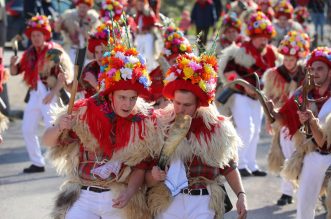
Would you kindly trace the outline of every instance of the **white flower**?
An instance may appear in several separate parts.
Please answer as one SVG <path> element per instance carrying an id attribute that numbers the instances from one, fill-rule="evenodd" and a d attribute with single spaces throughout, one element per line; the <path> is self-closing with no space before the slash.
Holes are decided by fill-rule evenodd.
<path id="1" fill-rule="evenodd" d="M 126 57 L 128 61 L 128 62 L 134 64 L 139 62 L 139 59 L 133 56 L 128 56 Z"/>
<path id="2" fill-rule="evenodd" d="M 296 51 L 294 48 L 291 48 L 290 53 L 290 55 L 295 55 Z"/>
<path id="3" fill-rule="evenodd" d="M 131 79 L 132 79 L 132 69 L 130 68 L 121 68 L 120 71 L 121 72 L 121 76 L 124 80 Z"/>
<path id="4" fill-rule="evenodd" d="M 175 80 L 177 78 L 173 72 L 169 74 L 165 79 L 166 82 L 170 82 Z"/>
<path id="5" fill-rule="evenodd" d="M 208 81 L 207 80 L 206 87 L 207 92 L 210 92 L 216 88 L 216 84 L 212 82 Z"/>
<path id="6" fill-rule="evenodd" d="M 127 57 L 123 54 L 125 53 L 120 52 L 116 52 L 115 55 L 116 58 L 120 58 L 120 59 L 124 60 L 125 57 Z"/>

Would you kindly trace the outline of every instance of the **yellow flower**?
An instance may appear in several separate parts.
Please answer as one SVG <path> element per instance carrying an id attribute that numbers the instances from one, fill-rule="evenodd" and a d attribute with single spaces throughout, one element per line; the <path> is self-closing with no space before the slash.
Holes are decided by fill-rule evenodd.
<path id="1" fill-rule="evenodd" d="M 173 40 L 173 36 L 171 35 L 168 37 L 168 41 L 172 41 Z"/>
<path id="2" fill-rule="evenodd" d="M 185 44 L 181 44 L 180 47 L 181 52 L 182 51 L 186 51 L 187 48 Z"/>
<path id="3" fill-rule="evenodd" d="M 207 91 L 207 87 L 205 81 L 201 80 L 199 83 L 199 87 L 205 92 Z"/>
<path id="4" fill-rule="evenodd" d="M 260 24 L 261 29 L 265 29 L 267 26 L 267 24 L 265 23 L 261 23 L 261 26 Z"/>
<path id="5" fill-rule="evenodd" d="M 210 74 L 212 73 L 213 69 L 211 65 L 209 64 L 205 64 L 204 67 L 205 73 Z"/>
<path id="6" fill-rule="evenodd" d="M 188 78 L 192 77 L 192 76 L 194 73 L 193 69 L 189 68 L 190 67 L 185 67 L 183 70 L 185 77 L 184 79 L 188 79 Z"/>
<path id="7" fill-rule="evenodd" d="M 121 74 L 119 70 L 117 70 L 115 74 L 115 76 L 114 80 L 117 81 L 121 80 Z"/>
<path id="8" fill-rule="evenodd" d="M 181 61 L 181 64 L 184 66 L 188 65 L 190 62 L 191 61 L 185 58 L 184 57 Z"/>

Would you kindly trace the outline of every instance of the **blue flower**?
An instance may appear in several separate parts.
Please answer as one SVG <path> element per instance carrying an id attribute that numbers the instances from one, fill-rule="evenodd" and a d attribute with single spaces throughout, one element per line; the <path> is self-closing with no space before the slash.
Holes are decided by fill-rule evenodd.
<path id="1" fill-rule="evenodd" d="M 107 57 L 111 55 L 111 53 L 109 52 L 105 52 L 103 55 L 103 57 Z"/>
<path id="2" fill-rule="evenodd" d="M 148 88 L 149 86 L 149 82 L 147 78 L 143 76 L 142 75 L 139 79 L 139 83 L 143 84 L 145 88 Z"/>
<path id="3" fill-rule="evenodd" d="M 103 72 L 105 71 L 105 66 L 101 65 L 103 66 L 100 66 L 100 71 Z"/>
<path id="4" fill-rule="evenodd" d="M 141 64 L 144 65 L 146 62 L 145 58 L 140 54 L 137 55 L 139 56 L 137 56 Z"/>

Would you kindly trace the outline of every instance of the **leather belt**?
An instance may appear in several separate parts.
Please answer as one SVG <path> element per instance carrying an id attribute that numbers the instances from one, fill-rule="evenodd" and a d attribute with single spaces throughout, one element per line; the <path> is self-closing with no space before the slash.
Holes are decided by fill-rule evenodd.
<path id="1" fill-rule="evenodd" d="M 110 191 L 110 189 L 98 188 L 99 187 L 87 186 L 82 186 L 81 189 L 84 190 L 90 191 L 94 192 L 99 193 Z"/>
<path id="2" fill-rule="evenodd" d="M 207 189 L 206 188 L 198 189 L 190 189 L 187 188 L 183 189 L 179 192 L 183 194 L 194 195 L 209 195 L 209 193 Z"/>

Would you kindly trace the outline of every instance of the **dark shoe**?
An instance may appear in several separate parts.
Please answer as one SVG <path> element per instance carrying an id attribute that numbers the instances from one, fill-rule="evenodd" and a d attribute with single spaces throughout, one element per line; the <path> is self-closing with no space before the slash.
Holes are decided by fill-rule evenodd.
<path id="1" fill-rule="evenodd" d="M 242 177 L 247 177 L 252 175 L 251 171 L 247 170 L 249 169 L 244 168 L 243 169 L 239 169 L 239 172 Z"/>
<path id="2" fill-rule="evenodd" d="M 44 167 L 40 167 L 32 164 L 30 167 L 24 169 L 23 172 L 24 173 L 33 173 L 44 172 L 45 170 L 45 168 Z"/>
<path id="3" fill-rule="evenodd" d="M 255 176 L 265 176 L 268 174 L 266 172 L 258 169 L 258 170 L 253 171 L 252 174 Z"/>
<path id="4" fill-rule="evenodd" d="M 283 194 L 277 202 L 277 205 L 281 206 L 285 206 L 284 205 L 293 203 L 293 201 L 292 196 L 287 195 Z"/>

